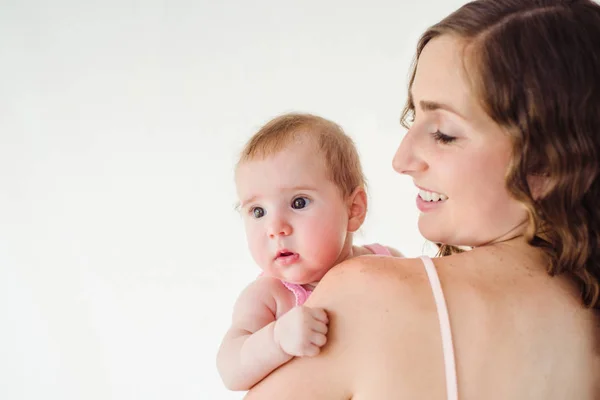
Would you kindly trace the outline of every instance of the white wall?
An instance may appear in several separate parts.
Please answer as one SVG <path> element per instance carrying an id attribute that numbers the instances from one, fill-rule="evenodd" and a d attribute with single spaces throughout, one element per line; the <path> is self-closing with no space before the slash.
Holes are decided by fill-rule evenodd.
<path id="1" fill-rule="evenodd" d="M 404 132 L 397 122 L 405 97 L 406 78 L 418 35 L 428 26 L 465 2 L 456 0 L 287 1 L 120 1 L 5 1 L 0 1 L 0 399 L 33 399 L 237 399 L 243 396 L 223 389 L 214 366 L 217 347 L 229 321 L 231 307 L 239 291 L 259 273 L 247 252 L 241 222 L 233 209 L 235 199 L 231 173 L 235 155 L 245 140 L 269 118 L 289 110 L 315 112 L 340 123 L 358 144 L 371 189 L 371 211 L 358 242 L 379 242 L 395 246 L 410 256 L 422 254 L 425 242 L 416 229 L 415 191 L 409 178 L 394 174 L 390 160 Z"/>

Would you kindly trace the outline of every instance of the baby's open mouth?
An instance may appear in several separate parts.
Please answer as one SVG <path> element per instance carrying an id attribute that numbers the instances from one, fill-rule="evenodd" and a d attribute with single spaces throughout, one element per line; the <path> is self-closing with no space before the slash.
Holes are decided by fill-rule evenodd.
<path id="1" fill-rule="evenodd" d="M 283 251 L 278 253 L 277 258 L 283 257 L 287 257 L 295 255 L 295 253 L 287 251 Z"/>
<path id="2" fill-rule="evenodd" d="M 292 252 L 286 249 L 285 249 L 278 252 L 276 258 L 275 256 L 275 261 L 280 265 L 284 266 L 291 265 L 299 261 L 299 254 L 294 252 Z"/>

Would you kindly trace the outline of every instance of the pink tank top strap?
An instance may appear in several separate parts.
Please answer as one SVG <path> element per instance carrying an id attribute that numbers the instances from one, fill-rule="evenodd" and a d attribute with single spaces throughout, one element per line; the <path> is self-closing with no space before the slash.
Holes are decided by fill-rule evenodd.
<path id="1" fill-rule="evenodd" d="M 388 248 L 380 244 L 374 243 L 373 244 L 365 245 L 363 246 L 372 252 L 377 255 L 381 255 L 392 256 L 392 255 Z"/>
<path id="2" fill-rule="evenodd" d="M 295 304 L 296 306 L 304 304 L 312 293 L 312 290 L 306 289 L 303 286 L 281 280 L 282 284 L 290 291 L 294 294 L 295 298 Z M 264 275 L 264 271 L 259 274 L 259 277 Z"/>
<path id="3" fill-rule="evenodd" d="M 447 400 L 458 400 L 458 388 L 456 371 L 455 358 L 451 329 L 448 311 L 442 288 L 436 268 L 432 260 L 426 256 L 422 256 L 421 259 L 425 267 L 436 305 L 442 341 L 445 371 Z"/>
<path id="4" fill-rule="evenodd" d="M 288 282 L 282 280 L 283 285 L 294 294 L 295 298 L 295 306 L 303 305 L 309 297 L 313 290 L 306 289 L 300 285 Z"/>

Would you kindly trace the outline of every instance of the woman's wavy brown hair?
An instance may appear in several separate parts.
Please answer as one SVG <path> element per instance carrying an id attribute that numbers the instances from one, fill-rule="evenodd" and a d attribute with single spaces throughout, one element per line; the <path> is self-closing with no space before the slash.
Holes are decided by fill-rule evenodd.
<path id="1" fill-rule="evenodd" d="M 409 97 L 401 118 L 405 128 L 407 117 L 415 110 L 410 94 L 420 53 L 429 41 L 441 35 L 453 35 L 464 43 L 465 66 L 474 93 L 489 116 L 510 134 L 513 141 L 513 158 L 506 180 L 508 191 L 528 208 L 531 229 L 527 234 L 528 243 L 544 250 L 551 260 L 548 270 L 550 275 L 565 273 L 572 275 L 581 286 L 583 303 L 587 306 L 600 309 L 600 178 L 600 5 L 588 0 L 479 0 L 467 4 L 427 30 L 420 39 L 409 83 Z M 534 196 L 528 183 L 532 177 L 541 177 L 543 190 Z M 440 254 L 450 254 L 458 250 L 452 246 L 440 245 Z"/>

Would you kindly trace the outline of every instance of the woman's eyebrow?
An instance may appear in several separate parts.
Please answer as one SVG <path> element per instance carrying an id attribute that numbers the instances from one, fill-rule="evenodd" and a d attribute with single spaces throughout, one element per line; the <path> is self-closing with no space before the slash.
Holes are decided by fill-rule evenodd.
<path id="1" fill-rule="evenodd" d="M 464 115 L 459 112 L 451 106 L 447 104 L 435 101 L 427 100 L 421 100 L 418 102 L 421 109 L 425 111 L 429 111 L 444 110 L 452 113 L 458 116 L 463 119 L 466 119 Z M 409 102 L 413 104 L 413 107 L 415 107 L 414 97 L 411 91 L 409 94 Z"/>
<path id="2" fill-rule="evenodd" d="M 419 103 L 421 109 L 426 111 L 430 111 L 443 110 L 450 112 L 458 116 L 463 119 L 467 119 L 454 108 L 447 104 L 434 101 L 422 100 Z"/>

